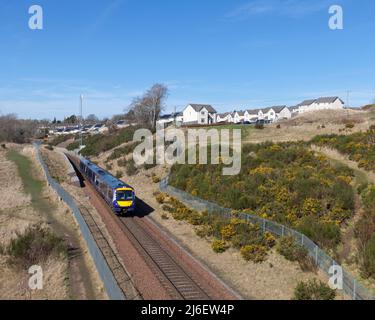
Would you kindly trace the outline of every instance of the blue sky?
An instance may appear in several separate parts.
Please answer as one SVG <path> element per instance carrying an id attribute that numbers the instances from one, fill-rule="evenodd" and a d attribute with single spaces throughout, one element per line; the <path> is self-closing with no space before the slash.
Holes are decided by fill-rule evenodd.
<path id="1" fill-rule="evenodd" d="M 220 112 L 282 104 L 294 105 L 307 98 L 336 95 L 346 99 L 346 91 L 351 90 L 351 104 L 357 107 L 375 100 L 375 46 L 373 36 L 375 32 L 375 0 L 194 0 L 32 0 L 0 0 L 0 112 L 4 114 L 13 112 L 24 118 L 61 118 L 77 112 L 81 92 L 86 97 L 84 114 L 94 113 L 102 117 L 120 113 L 138 95 L 156 82 L 168 84 L 170 91 L 166 112 L 181 109 L 189 103 L 210 103 Z M 34 4 L 42 5 L 44 12 L 44 30 L 34 32 L 28 28 L 28 7 Z M 334 4 L 342 5 L 344 10 L 344 30 L 331 31 L 328 27 L 329 7 Z"/>

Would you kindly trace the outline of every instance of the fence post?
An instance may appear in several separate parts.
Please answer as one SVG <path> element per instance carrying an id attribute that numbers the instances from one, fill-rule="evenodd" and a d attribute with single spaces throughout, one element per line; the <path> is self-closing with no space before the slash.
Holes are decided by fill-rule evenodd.
<path id="1" fill-rule="evenodd" d="M 303 248 L 304 244 L 304 234 L 302 234 L 301 245 Z"/>
<path id="2" fill-rule="evenodd" d="M 318 265 L 318 247 L 316 244 L 315 251 L 315 260 L 317 267 Z"/>
<path id="3" fill-rule="evenodd" d="M 282 237 L 284 237 L 285 233 L 285 227 L 283 224 L 282 229 Z"/>
<path id="4" fill-rule="evenodd" d="M 263 219 L 263 233 L 265 233 L 266 229 L 266 221 L 267 220 Z"/>
<path id="5" fill-rule="evenodd" d="M 356 281 L 354 278 L 353 283 L 353 295 L 352 299 L 355 300 L 356 300 L 356 295 L 357 297 L 356 292 Z"/>

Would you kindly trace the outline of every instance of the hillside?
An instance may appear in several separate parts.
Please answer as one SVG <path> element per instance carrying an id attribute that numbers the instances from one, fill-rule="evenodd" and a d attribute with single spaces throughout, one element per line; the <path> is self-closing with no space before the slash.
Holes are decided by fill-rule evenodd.
<path id="1" fill-rule="evenodd" d="M 375 124 L 375 110 L 364 111 L 350 110 L 331 111 L 326 111 L 301 114 L 291 119 L 283 121 L 267 126 L 262 130 L 252 130 L 244 140 L 245 142 L 258 143 L 268 141 L 278 142 L 295 141 L 303 140 L 308 141 L 317 135 L 334 134 L 348 134 L 367 130 L 371 125 Z"/>
<path id="2" fill-rule="evenodd" d="M 243 168 L 239 176 L 229 178 L 220 176 L 219 167 L 209 166 L 174 166 L 172 170 L 172 183 L 191 193 L 233 209 L 255 213 L 266 218 L 278 221 L 301 231 L 332 253 L 340 255 L 340 259 L 352 257 L 348 252 L 349 243 L 353 242 L 356 249 L 355 256 L 364 250 L 358 247 L 356 233 L 346 231 L 361 220 L 363 210 L 359 201 L 356 188 L 359 184 L 355 172 L 343 164 L 338 163 L 311 150 L 308 143 L 291 143 L 291 141 L 309 141 L 315 137 L 335 134 L 340 137 L 361 137 L 375 122 L 375 113 L 371 111 L 359 111 L 349 110 L 345 111 L 304 114 L 289 120 L 266 126 L 263 130 L 248 126 L 231 125 L 217 128 L 241 128 L 243 133 Z M 274 250 L 270 251 L 266 260 L 273 264 L 275 268 L 281 271 L 271 282 L 265 285 L 265 279 L 260 277 L 256 289 L 250 290 L 247 283 L 232 275 L 247 269 L 260 268 L 257 264 L 241 262 L 239 268 L 227 269 L 233 259 L 239 262 L 241 258 L 240 252 L 232 249 L 219 256 L 213 254 L 209 244 L 213 240 L 200 239 L 196 234 L 200 234 L 200 228 L 179 220 L 175 220 L 173 210 L 186 210 L 171 208 L 169 204 L 159 203 L 154 196 L 158 191 L 158 182 L 171 170 L 169 165 L 153 165 L 137 168 L 132 160 L 132 152 L 135 146 L 131 141 L 132 132 L 112 133 L 90 139 L 88 151 L 93 161 L 135 187 L 138 196 L 154 210 L 151 217 L 181 241 L 197 256 L 204 260 L 243 292 L 247 292 L 252 297 L 266 298 L 271 286 L 284 280 L 289 286 L 287 292 L 292 292 L 295 284 L 289 277 L 285 278 L 281 274 L 293 275 L 289 263 Z M 358 271 L 358 265 L 355 261 L 351 270 Z M 274 141 L 275 143 L 258 144 L 266 141 Z M 289 298 L 280 293 L 279 297 Z M 294 275 L 295 280 L 300 276 Z M 373 286 L 371 280 L 368 285 Z M 359 276 L 363 274 L 354 272 Z"/>

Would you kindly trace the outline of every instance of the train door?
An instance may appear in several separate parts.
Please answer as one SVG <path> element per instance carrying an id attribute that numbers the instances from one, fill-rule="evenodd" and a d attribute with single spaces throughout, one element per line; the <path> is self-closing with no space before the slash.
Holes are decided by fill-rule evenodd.
<path id="1" fill-rule="evenodd" d="M 99 189 L 99 184 L 100 182 L 97 176 L 94 174 L 93 176 L 93 180 L 95 188 L 98 189 Z"/>
<path id="2" fill-rule="evenodd" d="M 114 194 L 112 189 L 110 188 L 108 188 L 108 195 L 109 203 L 112 204 L 113 200 L 113 198 Z"/>

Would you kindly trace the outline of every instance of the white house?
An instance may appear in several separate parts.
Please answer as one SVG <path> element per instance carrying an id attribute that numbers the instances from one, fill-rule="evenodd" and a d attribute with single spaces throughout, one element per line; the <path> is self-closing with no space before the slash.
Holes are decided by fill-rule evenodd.
<path id="1" fill-rule="evenodd" d="M 284 119 L 288 119 L 292 118 L 292 113 L 290 109 L 286 106 L 276 106 L 271 108 L 276 112 L 276 121 Z"/>
<path id="2" fill-rule="evenodd" d="M 221 114 L 219 114 L 217 115 L 216 120 L 217 123 L 224 123 L 222 122 L 232 123 L 233 121 L 233 117 L 232 113 L 228 112 Z"/>
<path id="3" fill-rule="evenodd" d="M 280 119 L 288 119 L 292 117 L 292 113 L 288 107 L 286 106 L 274 106 L 276 107 L 272 107 L 261 109 L 257 109 L 249 110 L 245 111 L 244 116 L 244 121 L 247 122 L 253 123 L 259 121 L 271 122 L 275 122 L 279 120 Z"/>
<path id="4" fill-rule="evenodd" d="M 176 112 L 178 113 L 174 113 L 173 116 L 175 119 L 176 123 L 181 123 L 179 124 L 183 123 L 183 113 L 181 112 Z"/>
<path id="5" fill-rule="evenodd" d="M 297 105 L 297 109 L 298 113 L 302 113 L 307 112 L 322 110 L 337 110 L 344 109 L 345 103 L 338 97 L 323 97 L 316 99 L 306 100 L 301 103 Z"/>
<path id="6" fill-rule="evenodd" d="M 312 111 L 312 105 L 315 101 L 315 99 L 308 99 L 310 100 L 305 100 L 296 106 L 296 111 L 299 113 L 303 113 L 308 111 Z"/>
<path id="7" fill-rule="evenodd" d="M 253 123 L 257 121 L 259 117 L 259 109 L 254 109 L 256 110 L 246 110 L 244 114 L 244 121 L 246 122 Z"/>
<path id="8" fill-rule="evenodd" d="M 217 112 L 211 105 L 193 104 L 189 104 L 185 109 L 183 112 L 183 123 L 186 124 L 199 124 L 204 125 L 216 123 L 216 120 Z"/>
<path id="9" fill-rule="evenodd" d="M 275 111 L 272 106 L 271 108 L 262 109 L 261 112 L 262 110 L 263 115 L 263 119 L 268 122 L 275 122 L 276 120 L 276 111 Z"/>
<path id="10" fill-rule="evenodd" d="M 240 123 L 244 122 L 245 116 L 245 112 L 243 111 L 235 111 L 234 114 L 233 118 L 233 122 L 237 124 Z"/>

